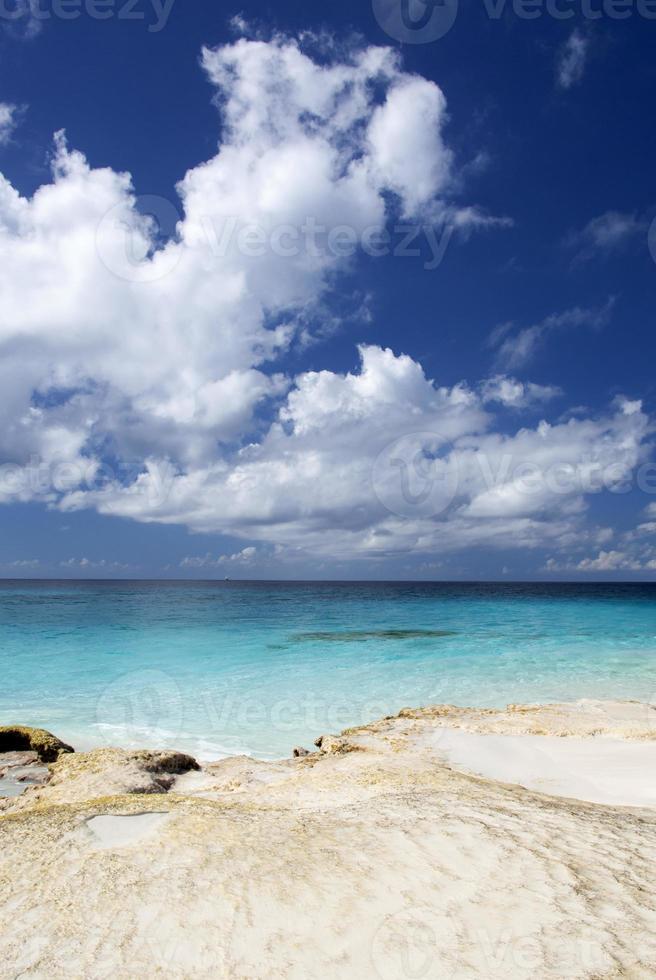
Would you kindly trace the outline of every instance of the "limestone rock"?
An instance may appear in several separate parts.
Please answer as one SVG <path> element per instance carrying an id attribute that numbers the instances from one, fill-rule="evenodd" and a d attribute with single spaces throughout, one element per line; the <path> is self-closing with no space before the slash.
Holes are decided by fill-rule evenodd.
<path id="1" fill-rule="evenodd" d="M 269 763 L 243 757 L 220 760 L 179 776 L 168 796 L 157 783 L 190 763 L 178 754 L 104 750 L 61 757 L 46 788 L 29 790 L 0 815 L 0 978 L 204 980 L 281 977 L 309 980 L 377 980 L 415 975 L 491 980 L 655 978 L 656 808 L 594 804 L 462 772 L 444 761 L 441 727 L 523 732 L 528 724 L 556 733 L 601 730 L 603 735 L 625 729 L 642 742 L 651 735 L 652 709 L 623 703 L 614 707 L 572 703 L 517 712 L 456 709 L 372 723 L 357 732 L 323 736 L 321 750 L 300 763 L 290 758 Z M 339 754 L 327 750 L 356 744 L 362 751 Z M 534 757 L 538 766 L 545 755 L 537 745 Z M 627 747 L 653 752 L 649 744 Z"/>
<path id="2" fill-rule="evenodd" d="M 323 735 L 315 741 L 315 745 L 320 748 L 321 752 L 329 755 L 340 754 L 344 754 L 356 751 L 361 751 L 361 746 L 353 742 L 346 738 L 332 735 Z"/>
<path id="3" fill-rule="evenodd" d="M 62 755 L 58 761 L 50 765 L 51 775 L 46 786 L 27 790 L 20 798 L 15 805 L 21 809 L 27 808 L 37 803 L 56 803 L 88 800 L 101 797 L 134 794 L 162 794 L 168 792 L 174 784 L 177 775 L 201 768 L 191 756 L 180 752 L 168 751 L 129 750 L 106 748 L 83 753 Z"/>

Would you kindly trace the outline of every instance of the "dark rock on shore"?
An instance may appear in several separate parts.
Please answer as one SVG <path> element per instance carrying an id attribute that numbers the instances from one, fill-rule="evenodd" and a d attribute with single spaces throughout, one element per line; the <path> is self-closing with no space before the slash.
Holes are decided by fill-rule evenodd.
<path id="1" fill-rule="evenodd" d="M 73 753 L 74 749 L 46 730 L 18 725 L 20 726 L 0 726 L 0 753 L 13 752 L 35 752 L 41 761 L 50 763 L 58 760 L 62 754 Z"/>

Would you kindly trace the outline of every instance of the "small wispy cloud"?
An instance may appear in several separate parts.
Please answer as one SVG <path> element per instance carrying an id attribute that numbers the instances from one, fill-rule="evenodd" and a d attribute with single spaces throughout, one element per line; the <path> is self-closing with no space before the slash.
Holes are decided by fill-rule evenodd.
<path id="1" fill-rule="evenodd" d="M 4 102 L 0 102 L 0 147 L 7 145 L 11 139 L 17 123 L 17 118 L 19 110 L 17 106 L 13 104 Z"/>
<path id="2" fill-rule="evenodd" d="M 620 250 L 635 238 L 646 235 L 650 222 L 634 213 L 609 210 L 590 220 L 581 230 L 571 233 L 564 242 L 567 246 L 578 250 L 574 258 L 574 263 L 586 262 L 597 255 L 607 255 Z"/>
<path id="3" fill-rule="evenodd" d="M 589 47 L 589 40 L 577 27 L 562 46 L 558 50 L 556 62 L 556 82 L 560 88 L 567 90 L 581 81 L 585 70 Z"/>
<path id="4" fill-rule="evenodd" d="M 618 536 L 609 528 L 600 528 L 597 537 L 599 545 L 608 544 L 615 539 L 615 547 L 602 548 L 596 553 L 579 558 L 569 557 L 562 559 L 550 558 L 544 566 L 544 570 L 550 572 L 570 571 L 591 573 L 600 572 L 656 572 L 656 522 L 649 521 L 641 523 Z M 646 509 L 648 513 L 656 505 L 651 505 Z"/>
<path id="5" fill-rule="evenodd" d="M 495 328 L 490 334 L 488 345 L 497 350 L 495 361 L 497 368 L 507 371 L 521 368 L 533 359 L 550 335 L 561 330 L 585 326 L 599 329 L 605 326 L 609 321 L 615 301 L 615 297 L 610 297 L 603 307 L 587 308 L 577 306 L 556 314 L 552 314 L 538 323 L 517 330 L 512 322 L 503 324 Z"/>
<path id="6" fill-rule="evenodd" d="M 623 549 L 613 550 L 600 550 L 596 556 L 585 557 L 578 561 L 561 561 L 551 558 L 545 563 L 544 570 L 550 572 L 568 571 L 579 572 L 603 572 L 636 571 L 651 572 L 656 571 L 656 551 L 652 549 L 644 549 L 642 554 Z"/>
<path id="7" fill-rule="evenodd" d="M 542 385 L 529 382 L 521 382 L 514 378 L 503 375 L 497 375 L 488 379 L 482 384 L 481 393 L 484 402 L 495 402 L 512 409 L 525 409 L 533 405 L 542 404 L 562 394 L 561 389 L 555 386 Z"/>
<path id="8" fill-rule="evenodd" d="M 14 0 L 11 17 L 6 16 L 2 27 L 13 39 L 28 41 L 34 38 L 41 32 L 44 20 L 43 14 L 39 7 L 39 0 Z"/>
<path id="9" fill-rule="evenodd" d="M 545 563 L 544 570 L 551 572 L 571 571 L 576 572 L 607 572 L 650 570 L 656 567 L 656 561 L 641 562 L 625 551 L 617 550 L 600 550 L 596 557 L 585 557 L 578 561 L 561 561 L 551 558 Z"/>
<path id="10" fill-rule="evenodd" d="M 240 551 L 230 555 L 221 555 L 216 557 L 208 553 L 203 556 L 187 556 L 180 561 L 180 568 L 216 568 L 230 563 L 245 564 L 251 563 L 257 555 L 257 549 L 253 546 L 248 546 Z"/>
<path id="11" fill-rule="evenodd" d="M 128 564 L 115 561 L 109 561 L 105 559 L 93 560 L 86 557 L 73 557 L 59 562 L 59 566 L 66 569 L 85 570 L 126 571 L 135 567 Z"/>

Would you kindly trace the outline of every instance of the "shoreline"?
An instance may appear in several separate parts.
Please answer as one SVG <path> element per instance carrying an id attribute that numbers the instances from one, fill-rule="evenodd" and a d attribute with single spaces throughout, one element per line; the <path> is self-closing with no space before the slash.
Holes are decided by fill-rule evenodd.
<path id="1" fill-rule="evenodd" d="M 617 712 L 620 705 L 637 707 L 637 717 L 644 711 L 650 718 L 656 733 L 656 700 L 642 701 L 640 695 L 622 693 L 619 697 L 606 697 L 602 694 L 591 697 L 574 696 L 556 700 L 538 699 L 517 703 L 504 703 L 471 706 L 452 703 L 437 703 L 424 706 L 394 708 L 391 713 L 361 721 L 348 722 L 340 731 L 362 730 L 378 725 L 381 721 L 410 713 L 439 716 L 447 726 L 482 733 L 503 732 L 510 734 L 571 734 L 564 720 L 561 725 L 556 716 L 548 723 L 548 730 L 541 727 L 554 709 L 561 709 L 570 720 L 579 715 L 579 727 L 586 715 L 578 710 L 585 705 L 597 712 L 600 725 L 610 724 L 618 737 L 640 737 L 631 733 L 631 712 L 625 715 L 624 723 Z M 44 728 L 37 724 L 26 726 L 41 731 L 53 731 L 79 753 L 86 753 L 107 749 L 118 749 L 130 752 L 158 750 L 184 751 L 205 765 L 232 758 L 246 756 L 259 762 L 274 763 L 290 758 L 295 743 L 291 736 L 288 741 L 288 748 L 275 754 L 250 748 L 218 744 L 211 733 L 207 736 L 181 731 L 176 733 L 162 729 L 144 729 L 144 738 L 120 737 L 121 727 L 117 726 L 117 737 L 97 737 L 71 729 L 65 724 Z M 539 723 L 533 731 L 520 721 L 523 712 L 528 717 L 535 712 Z M 311 747 L 321 728 L 314 728 L 305 741 L 306 747 Z M 582 727 L 582 734 L 593 734 L 595 721 Z M 604 718 L 603 705 L 610 706 L 614 713 L 611 718 Z M 17 719 L 13 727 L 22 727 L 25 723 Z M 301 745 L 303 736 L 295 742 Z M 224 734 L 230 740 L 230 732 Z"/>
<path id="2" fill-rule="evenodd" d="M 656 971 L 656 805 L 592 802 L 520 784 L 532 777 L 518 748 L 549 742 L 559 767 L 569 749 L 569 782 L 591 773 L 589 756 L 579 757 L 581 744 L 594 748 L 600 776 L 606 748 L 632 758 L 631 766 L 615 767 L 618 780 L 633 771 L 634 787 L 649 787 L 656 744 L 656 707 L 638 702 L 581 701 L 540 706 L 510 705 L 505 710 L 440 707 L 409 709 L 367 725 L 321 736 L 309 754 L 268 763 L 240 755 L 204 764 L 176 751 L 101 749 L 86 753 L 62 751 L 50 767 L 49 782 L 0 803 L 0 965 L 0 977 L 171 977 L 268 977 L 403 980 L 412 976 L 546 978 L 652 977 Z M 471 766 L 489 765 L 514 765 L 515 783 L 474 773 Z M 647 772 L 635 768 L 636 756 L 644 756 Z M 487 740 L 492 749 L 484 760 L 480 747 Z"/>
<path id="3" fill-rule="evenodd" d="M 439 704 L 401 710 L 373 721 L 345 728 L 337 735 L 316 736 L 312 746 L 296 746 L 286 755 L 265 758 L 249 751 L 231 752 L 211 757 L 185 750 L 181 753 L 177 746 L 187 738 L 151 745 L 129 745 L 91 744 L 87 747 L 69 744 L 47 730 L 19 725 L 0 727 L 0 757 L 3 751 L 2 731 L 34 733 L 36 745 L 24 743 L 22 750 L 40 749 L 42 743 L 61 746 L 64 751 L 80 757 L 97 757 L 104 752 L 122 753 L 128 756 L 143 753 L 178 753 L 194 759 L 202 769 L 246 759 L 257 765 L 274 767 L 298 756 L 316 755 L 322 739 L 332 740 L 379 734 L 388 726 L 404 721 L 424 724 L 432 734 L 436 758 L 458 769 L 494 781 L 523 784 L 524 775 L 531 780 L 529 763 L 533 762 L 533 784 L 541 780 L 541 764 L 573 765 L 558 748 L 564 738 L 571 747 L 595 743 L 598 750 L 580 763 L 604 765 L 603 748 L 625 748 L 627 756 L 639 763 L 643 754 L 645 772 L 656 760 L 651 758 L 651 748 L 656 755 L 656 704 L 632 699 L 580 699 L 508 705 L 504 707 L 468 707 L 450 704 Z M 59 749 L 50 747 L 39 761 L 43 764 L 56 762 Z M 630 744 L 648 743 L 647 752 L 631 751 Z M 514 757 L 511 763 L 502 765 L 502 757 L 509 754 Z M 521 752 L 522 743 L 528 751 Z"/>

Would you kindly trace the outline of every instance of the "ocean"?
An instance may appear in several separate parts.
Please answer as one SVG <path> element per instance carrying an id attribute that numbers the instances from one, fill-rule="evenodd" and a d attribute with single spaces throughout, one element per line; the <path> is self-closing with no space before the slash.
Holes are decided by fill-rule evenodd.
<path id="1" fill-rule="evenodd" d="M 295 745 L 310 747 L 315 737 L 399 711 L 402 707 L 444 703 L 478 706 L 588 698 L 632 698 L 656 702 L 656 584 L 287 583 L 279 582 L 49 582 L 0 581 L 0 724 L 18 723 L 47 728 L 79 749 L 105 745 L 180 748 L 206 760 L 244 752 L 264 759 L 288 756 Z"/>

